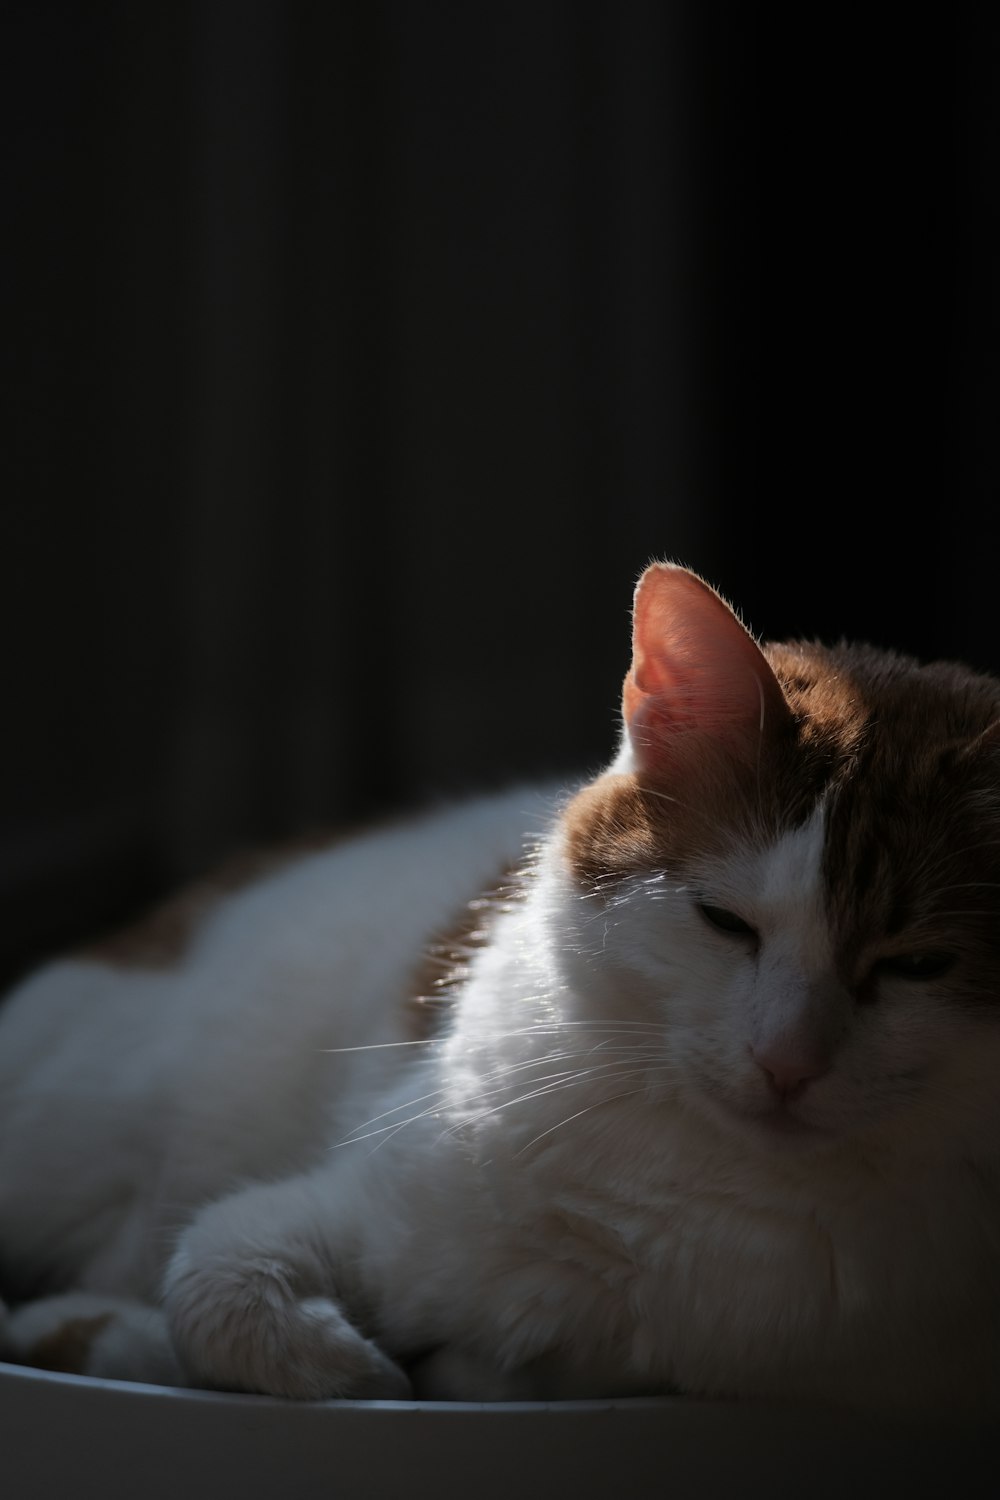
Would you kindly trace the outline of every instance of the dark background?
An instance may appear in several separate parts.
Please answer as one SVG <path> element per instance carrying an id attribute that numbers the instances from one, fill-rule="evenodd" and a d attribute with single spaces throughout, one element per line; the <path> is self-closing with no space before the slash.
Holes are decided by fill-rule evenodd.
<path id="1" fill-rule="evenodd" d="M 95 4 L 7 3 L 0 26 L 4 222 L 3 675 L 0 799 L 0 976 L 103 928 L 237 846 L 390 812 L 428 798 L 541 772 L 596 768 L 613 750 L 633 580 L 650 557 L 686 560 L 719 585 L 761 635 L 848 635 L 1000 669 L 996 574 L 998 24 L 985 6 L 876 16 L 702 2 L 509 4 L 201 0 Z"/>

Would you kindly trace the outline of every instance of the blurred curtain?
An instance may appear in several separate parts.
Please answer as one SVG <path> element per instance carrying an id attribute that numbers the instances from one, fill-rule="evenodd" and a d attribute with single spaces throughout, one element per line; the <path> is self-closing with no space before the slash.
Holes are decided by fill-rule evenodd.
<path id="1" fill-rule="evenodd" d="M 7 507 L 12 626 L 1 862 L 8 967 L 115 918 L 233 847 L 327 822 L 350 821 L 511 776 L 596 765 L 613 748 L 633 577 L 651 555 L 689 555 L 719 476 L 704 438 L 716 353 L 703 335 L 719 301 L 719 252 L 701 171 L 731 60 L 707 58 L 689 6 L 284 4 L 277 0 L 201 0 L 168 6 L 24 4 L 5 15 L 11 345 L 17 389 Z"/>
<path id="2" fill-rule="evenodd" d="M 996 500 L 995 21 L 867 18 L 855 28 L 817 12 L 781 22 L 755 8 L 676 3 L 473 5 L 376 1 L 184 0 L 170 5 L 35 3 L 6 5 L 2 25 L 8 420 L 4 465 L 6 727 L 0 805 L 0 969 L 7 973 L 122 916 L 237 845 L 366 817 L 506 778 L 597 767 L 613 748 L 633 578 L 653 555 L 690 561 L 725 589 L 762 633 L 865 634 L 916 650 L 997 660 L 991 556 L 974 531 Z"/>

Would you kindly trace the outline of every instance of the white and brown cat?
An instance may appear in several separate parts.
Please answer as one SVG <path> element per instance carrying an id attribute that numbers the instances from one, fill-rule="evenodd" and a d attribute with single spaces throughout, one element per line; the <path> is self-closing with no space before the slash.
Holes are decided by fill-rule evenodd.
<path id="1" fill-rule="evenodd" d="M 758 645 L 720 596 L 686 568 L 656 563 L 638 583 L 621 744 L 608 770 L 577 790 L 516 789 L 299 857 L 221 898 L 192 921 L 182 953 L 125 943 L 53 963 L 24 983 L 0 1011 L 0 1271 L 10 1298 L 5 1357 L 99 1373 L 300 1397 L 557 1398 L 658 1392 L 808 1398 L 880 1408 L 997 1412 L 1000 1400 L 1000 682 L 952 664 L 927 665 L 863 646 Z M 451 931 L 453 971 L 436 1008 L 411 1003 L 428 985 L 427 953 Z"/>

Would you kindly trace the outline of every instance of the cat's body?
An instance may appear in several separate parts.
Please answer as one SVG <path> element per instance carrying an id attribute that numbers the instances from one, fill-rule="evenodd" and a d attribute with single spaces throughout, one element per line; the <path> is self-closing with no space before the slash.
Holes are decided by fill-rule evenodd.
<path id="1" fill-rule="evenodd" d="M 953 667 L 927 667 L 862 648 L 757 647 L 720 599 L 690 573 L 661 565 L 639 585 L 622 748 L 608 772 L 574 792 L 515 790 L 303 857 L 219 902 L 172 965 L 146 969 L 120 953 L 65 960 L 29 980 L 0 1013 L 0 1268 L 16 1297 L 7 1349 L 39 1361 L 70 1325 L 87 1369 L 299 1396 L 406 1395 L 408 1368 L 421 1395 L 558 1397 L 659 1391 L 829 1399 L 874 1407 L 994 1412 L 1000 1404 L 1000 769 L 1000 683 Z M 460 969 L 433 1039 L 423 1039 L 412 997 L 428 988 L 427 947 L 452 933 Z M 112 1301 L 165 1306 L 166 1319 Z M 470 939 L 469 900 L 486 932 Z"/>

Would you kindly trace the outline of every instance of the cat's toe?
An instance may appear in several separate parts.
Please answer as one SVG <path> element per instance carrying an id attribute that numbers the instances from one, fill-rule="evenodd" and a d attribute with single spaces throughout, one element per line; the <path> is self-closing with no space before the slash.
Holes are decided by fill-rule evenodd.
<path id="1" fill-rule="evenodd" d="M 326 1394 L 353 1399 L 409 1400 L 414 1398 L 410 1380 L 401 1368 L 372 1341 L 366 1338 L 347 1321 L 337 1305 L 328 1298 L 312 1298 L 299 1303 L 298 1313 L 303 1323 L 310 1325 L 309 1352 L 320 1381 L 328 1381 L 331 1387 Z"/>

